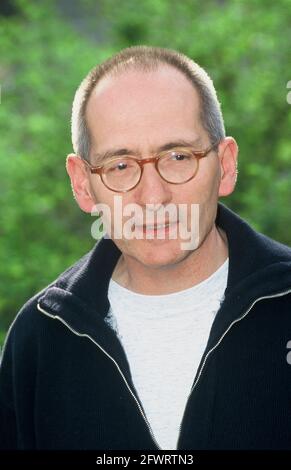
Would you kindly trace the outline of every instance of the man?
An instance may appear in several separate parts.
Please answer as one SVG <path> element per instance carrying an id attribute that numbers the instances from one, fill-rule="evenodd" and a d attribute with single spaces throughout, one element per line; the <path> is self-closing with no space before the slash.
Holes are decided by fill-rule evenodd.
<path id="1" fill-rule="evenodd" d="M 75 154 L 68 155 L 67 166 L 75 198 L 82 210 L 89 213 L 99 207 L 106 233 L 90 252 L 24 305 L 10 329 L 5 345 L 0 377 L 1 443 L 3 448 L 56 449 L 291 449 L 291 367 L 287 360 L 287 344 L 291 337 L 291 250 L 255 231 L 237 215 L 218 202 L 218 198 L 233 193 L 237 175 L 237 144 L 233 138 L 226 137 L 219 103 L 211 80 L 203 69 L 183 55 L 171 50 L 140 46 L 126 49 L 92 70 L 79 87 L 73 104 L 72 135 Z M 124 227 L 131 213 L 116 208 L 116 197 L 124 208 L 139 208 L 129 231 L 114 231 L 120 218 Z M 185 233 L 194 233 L 194 242 L 185 249 Z"/>

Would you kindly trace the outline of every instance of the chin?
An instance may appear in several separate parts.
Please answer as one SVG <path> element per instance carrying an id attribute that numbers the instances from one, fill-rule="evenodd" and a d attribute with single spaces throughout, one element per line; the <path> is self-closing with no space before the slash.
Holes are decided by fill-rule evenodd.
<path id="1" fill-rule="evenodd" d="M 188 257 L 191 251 L 181 249 L 180 242 L 177 242 L 177 240 L 146 240 L 142 245 L 134 247 L 136 249 L 131 249 L 128 254 L 133 257 L 141 263 L 146 266 L 154 268 L 158 268 L 165 267 L 176 264 L 180 262 L 184 259 Z"/>

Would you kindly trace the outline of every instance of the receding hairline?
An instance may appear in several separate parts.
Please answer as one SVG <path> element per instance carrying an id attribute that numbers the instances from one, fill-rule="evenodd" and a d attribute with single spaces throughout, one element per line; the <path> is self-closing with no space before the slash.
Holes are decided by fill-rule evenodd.
<path id="1" fill-rule="evenodd" d="M 97 92 L 100 87 L 102 92 L 102 85 L 106 85 L 106 81 L 109 82 L 109 88 L 111 85 L 110 83 L 111 79 L 113 88 L 116 82 L 118 85 L 118 79 L 122 77 L 135 72 L 139 73 L 143 75 L 151 75 L 152 73 L 154 79 L 154 74 L 159 72 L 164 69 L 165 71 L 169 70 L 173 71 L 181 80 L 189 84 L 189 90 L 191 89 L 194 93 L 198 100 L 199 106 L 198 113 L 200 113 L 202 104 L 200 95 L 198 89 L 193 84 L 189 78 L 180 70 L 174 66 L 169 64 L 160 62 L 156 64 L 154 68 L 149 70 L 145 70 L 141 67 L 138 67 L 139 64 L 122 69 L 110 71 L 105 75 L 101 77 L 91 90 L 84 105 L 84 116 L 86 123 L 89 129 L 89 123 L 87 117 L 88 105 L 94 94 L 94 92 Z"/>
<path id="2" fill-rule="evenodd" d="M 118 76 L 120 72 L 132 69 L 148 72 L 167 66 L 179 72 L 187 79 L 198 94 L 199 106 L 199 115 L 202 125 L 209 134 L 212 144 L 225 136 L 225 131 L 223 118 L 220 104 L 217 97 L 215 88 L 211 78 L 206 71 L 196 62 L 191 58 L 178 51 L 170 49 L 148 46 L 133 46 L 122 50 L 106 60 L 102 63 L 95 66 L 86 76 L 82 81 L 76 92 L 73 103 L 71 126 L 73 147 L 76 153 L 86 158 L 90 153 L 91 137 L 86 118 L 87 105 L 92 93 L 103 79 L 109 76 Z"/>
<path id="3" fill-rule="evenodd" d="M 174 71 L 179 78 L 189 84 L 189 88 L 195 95 L 197 97 L 198 103 L 197 115 L 200 116 L 202 109 L 202 103 L 201 97 L 197 88 L 185 74 L 179 69 L 173 65 L 166 63 L 162 62 L 158 62 L 151 68 L 139 67 L 140 64 L 133 63 L 125 67 L 121 67 L 117 69 L 111 70 L 100 78 L 91 90 L 91 92 L 88 96 L 84 109 L 84 114 L 83 114 L 86 124 L 88 132 L 90 135 L 90 140 L 92 144 L 91 126 L 88 117 L 88 106 L 93 96 L 95 91 L 107 80 L 112 80 L 112 87 L 115 83 L 115 79 L 117 82 L 119 78 L 128 74 L 136 72 L 145 75 L 155 74 L 163 69 L 166 71 L 169 70 Z M 201 139 L 196 139 L 197 143 L 199 143 Z M 104 159 L 102 156 L 100 160 Z"/>

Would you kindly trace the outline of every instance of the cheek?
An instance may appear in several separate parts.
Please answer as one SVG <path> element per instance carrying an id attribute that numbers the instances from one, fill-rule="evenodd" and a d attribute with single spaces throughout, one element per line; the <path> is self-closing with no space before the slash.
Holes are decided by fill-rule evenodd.
<path id="1" fill-rule="evenodd" d="M 185 184 L 183 190 L 179 189 L 175 194 L 175 204 L 187 204 L 187 216 L 188 218 L 187 225 L 189 231 L 191 227 L 197 226 L 197 216 L 199 221 L 199 227 L 200 237 L 204 238 L 205 233 L 208 233 L 215 220 L 217 207 L 219 184 L 219 168 L 215 167 L 212 172 L 201 172 L 191 181 Z M 191 204 L 196 204 L 199 206 L 194 208 Z"/>
<path id="2" fill-rule="evenodd" d="M 100 214 L 102 218 L 100 219 L 104 223 L 104 227 L 106 231 L 111 230 L 111 232 L 113 228 L 114 212 L 114 193 L 110 191 L 100 182 L 100 185 L 95 183 L 95 184 L 91 182 L 90 189 L 94 205 L 93 209 L 94 215 Z"/>
<path id="3" fill-rule="evenodd" d="M 97 179 L 99 180 L 95 179 L 94 180 L 90 179 L 90 190 L 95 203 L 105 204 L 109 206 L 110 207 L 114 205 L 114 193 L 106 188 L 99 178 Z"/>
<path id="4" fill-rule="evenodd" d="M 198 195 L 201 202 L 213 201 L 213 199 L 217 201 L 218 199 L 218 195 L 220 180 L 220 168 L 217 161 L 213 162 L 208 166 L 203 167 L 195 180 L 194 178 L 194 183 L 196 183 L 196 191 Z"/>
<path id="5" fill-rule="evenodd" d="M 176 203 L 197 204 L 205 204 L 208 202 L 214 201 L 218 199 L 219 181 L 220 181 L 217 174 L 207 175 L 202 175 L 202 174 L 187 183 L 176 190 L 175 191 L 174 199 Z"/>

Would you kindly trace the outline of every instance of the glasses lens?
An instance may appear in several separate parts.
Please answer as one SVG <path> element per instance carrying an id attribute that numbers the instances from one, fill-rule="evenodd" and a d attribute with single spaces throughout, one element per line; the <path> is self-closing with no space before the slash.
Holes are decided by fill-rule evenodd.
<path id="1" fill-rule="evenodd" d="M 195 174 L 197 170 L 198 162 L 191 152 L 184 150 L 176 150 L 167 153 L 160 158 L 158 162 L 158 168 L 160 173 L 163 178 L 169 182 L 174 183 L 182 183 L 187 181 L 191 179 Z"/>
<path id="2" fill-rule="evenodd" d="M 118 191 L 125 191 L 130 189 L 136 185 L 139 179 L 140 175 L 140 168 L 137 162 L 130 158 L 125 157 L 121 158 L 115 159 L 107 163 L 103 168 L 103 179 L 105 184 L 112 189 Z"/>

